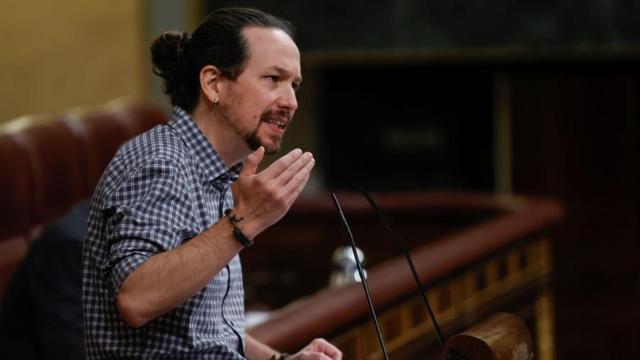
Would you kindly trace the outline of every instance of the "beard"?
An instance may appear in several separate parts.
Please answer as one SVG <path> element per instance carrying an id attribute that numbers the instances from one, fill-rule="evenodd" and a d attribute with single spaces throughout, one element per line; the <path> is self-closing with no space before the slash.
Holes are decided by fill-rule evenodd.
<path id="1" fill-rule="evenodd" d="M 261 145 L 265 148 L 265 153 L 270 155 L 276 153 L 280 150 L 282 141 L 282 135 L 278 134 L 274 134 L 268 135 L 269 139 L 265 139 L 259 135 L 260 128 L 263 124 L 272 123 L 281 120 L 286 119 L 286 126 L 289 124 L 293 115 L 291 111 L 285 110 L 268 110 L 262 113 L 257 124 L 254 129 L 248 129 L 241 126 L 242 122 L 236 114 L 231 110 L 231 106 L 220 105 L 220 110 L 223 120 L 229 127 L 233 129 L 236 134 L 244 140 L 249 149 L 253 151 L 257 150 Z"/>
<path id="2" fill-rule="evenodd" d="M 270 144 L 261 140 L 258 134 L 259 129 L 262 124 L 278 120 L 283 118 L 287 118 L 287 126 L 291 119 L 291 113 L 286 110 L 268 110 L 261 115 L 260 120 L 255 129 L 251 132 L 243 136 L 247 145 L 251 150 L 255 151 L 262 145 L 265 149 L 265 153 L 269 155 L 275 154 L 280 150 L 282 141 L 282 136 L 276 135 L 272 135 Z"/>

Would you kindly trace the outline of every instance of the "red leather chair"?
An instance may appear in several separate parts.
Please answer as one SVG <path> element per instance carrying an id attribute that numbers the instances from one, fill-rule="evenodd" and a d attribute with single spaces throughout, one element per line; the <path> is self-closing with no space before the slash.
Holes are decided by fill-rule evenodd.
<path id="1" fill-rule="evenodd" d="M 68 126 L 58 119 L 52 119 L 37 122 L 27 127 L 14 136 L 24 145 L 29 154 L 33 184 L 34 225 L 50 221 L 56 217 L 61 215 L 75 203 L 86 196 L 86 182 L 84 178 L 86 171 L 88 160 L 81 141 Z"/>
<path id="2" fill-rule="evenodd" d="M 32 223 L 33 209 L 30 205 L 34 202 L 32 200 L 33 176 L 29 156 L 27 150 L 16 139 L 12 133 L 3 131 L 0 135 L 0 239 L 27 231 Z"/>
<path id="3" fill-rule="evenodd" d="M 91 196 L 104 170 L 121 144 L 132 136 L 129 128 L 122 119 L 124 115 L 121 111 L 111 108 L 102 108 L 95 111 L 83 113 L 76 112 L 67 114 L 65 117 L 64 122 L 75 134 L 80 140 L 82 147 L 82 151 L 86 154 L 87 162 L 86 170 L 83 175 L 83 182 L 85 186 L 83 192 L 85 197 Z"/>
<path id="4" fill-rule="evenodd" d="M 0 127 L 0 297 L 16 265 L 25 254 L 32 239 L 36 238 L 42 226 L 56 219 L 81 200 L 90 197 L 103 171 L 120 145 L 128 139 L 156 125 L 167 121 L 167 113 L 155 105 L 145 102 L 126 102 L 118 101 L 90 111 L 73 111 L 59 118 L 39 118 L 31 117 L 13 121 Z"/>

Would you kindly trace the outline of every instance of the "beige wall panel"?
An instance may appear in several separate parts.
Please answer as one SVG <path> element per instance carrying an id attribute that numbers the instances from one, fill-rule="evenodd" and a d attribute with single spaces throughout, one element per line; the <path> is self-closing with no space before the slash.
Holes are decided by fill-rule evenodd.
<path id="1" fill-rule="evenodd" d="M 0 16 L 0 32 L 3 44 L 0 53 L 0 123 L 24 114 L 43 113 L 59 113 L 70 107 L 101 104 L 113 98 L 127 96 L 135 97 L 144 95 L 148 69 L 146 57 L 148 53 L 145 32 L 144 0 L 93 0 L 89 1 L 59 0 L 5 1 Z"/>

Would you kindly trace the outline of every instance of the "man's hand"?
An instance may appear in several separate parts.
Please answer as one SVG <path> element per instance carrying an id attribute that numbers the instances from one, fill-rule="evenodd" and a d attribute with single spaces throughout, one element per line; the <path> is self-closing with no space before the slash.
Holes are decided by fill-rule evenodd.
<path id="1" fill-rule="evenodd" d="M 246 158 L 243 170 L 236 183 L 237 195 L 237 201 L 233 213 L 239 218 L 245 219 L 238 225 L 246 236 L 251 239 L 268 227 L 274 224 L 284 216 L 298 196 L 308 181 L 310 174 L 315 162 L 312 154 L 308 152 L 303 153 L 300 149 L 293 150 L 279 159 L 261 172 L 256 173 L 257 167 L 264 155 L 264 148 L 261 147 Z"/>
<path id="2" fill-rule="evenodd" d="M 298 352 L 286 358 L 292 360 L 342 360 L 342 354 L 340 350 L 325 340 L 318 338 L 319 339 L 314 339 L 311 343 Z"/>

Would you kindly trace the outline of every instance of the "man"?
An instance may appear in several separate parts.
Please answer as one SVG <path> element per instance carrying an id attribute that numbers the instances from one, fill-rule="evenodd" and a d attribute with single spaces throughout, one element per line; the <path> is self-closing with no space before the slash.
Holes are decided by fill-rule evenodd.
<path id="1" fill-rule="evenodd" d="M 155 72 L 165 79 L 165 89 L 175 106 L 172 120 L 167 125 L 157 127 L 126 144 L 117 153 L 101 179 L 92 201 L 88 232 L 83 252 L 83 294 L 87 355 L 91 359 L 114 358 L 257 359 L 342 359 L 340 351 L 322 339 L 317 339 L 294 355 L 281 354 L 245 334 L 242 277 L 238 253 L 251 244 L 254 237 L 284 216 L 307 182 L 314 163 L 313 155 L 296 149 L 283 156 L 262 172 L 256 170 L 265 152 L 275 154 L 297 107 L 295 91 L 301 82 L 300 57 L 288 23 L 255 9 L 229 8 L 214 12 L 190 35 L 166 32 L 153 42 L 152 51 Z M 229 184 L 236 179 L 233 194 Z"/>

